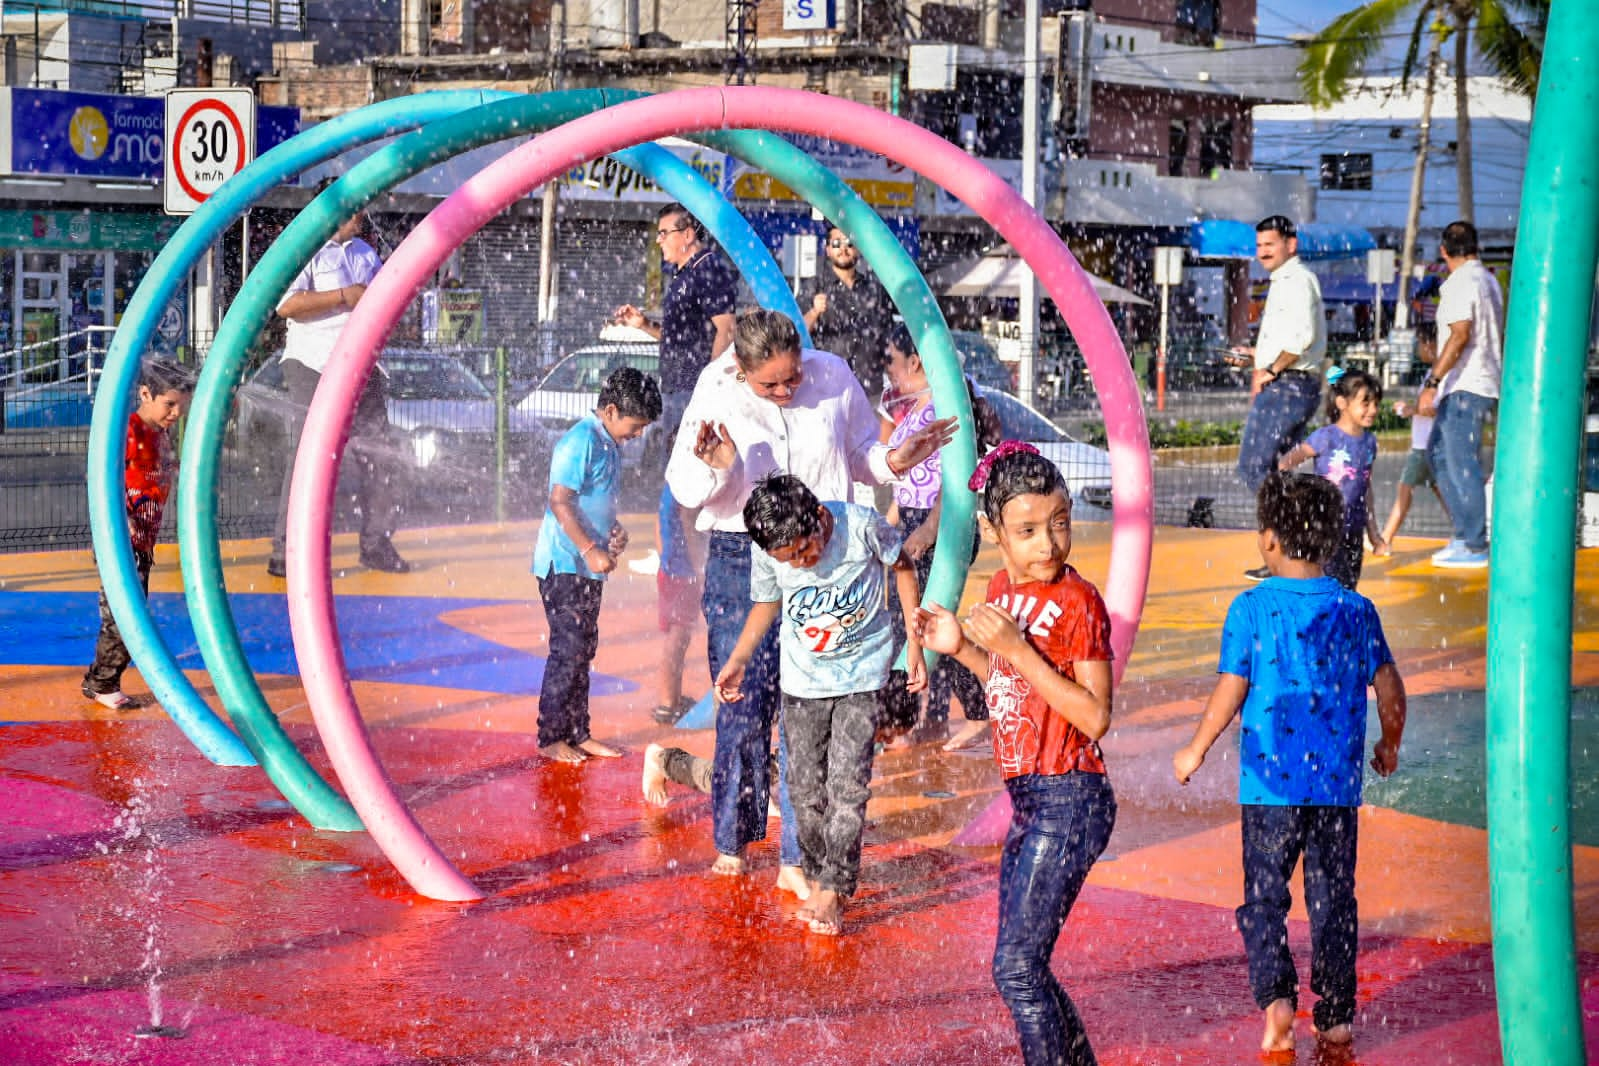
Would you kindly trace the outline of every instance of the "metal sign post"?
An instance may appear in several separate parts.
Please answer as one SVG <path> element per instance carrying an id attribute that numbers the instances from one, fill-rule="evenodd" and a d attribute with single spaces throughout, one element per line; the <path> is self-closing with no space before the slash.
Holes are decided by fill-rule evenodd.
<path id="1" fill-rule="evenodd" d="M 1167 380 L 1168 354 L 1169 299 L 1171 287 L 1182 283 L 1183 264 L 1186 248 L 1178 246 L 1160 246 L 1155 249 L 1154 270 L 1155 280 L 1161 291 L 1161 298 L 1157 358 L 1156 409 L 1164 412 Z"/>

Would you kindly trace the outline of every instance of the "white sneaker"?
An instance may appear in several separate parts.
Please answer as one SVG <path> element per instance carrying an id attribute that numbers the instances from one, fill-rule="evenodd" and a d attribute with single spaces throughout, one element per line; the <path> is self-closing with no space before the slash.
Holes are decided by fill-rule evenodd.
<path id="1" fill-rule="evenodd" d="M 1452 544 L 1431 557 L 1432 564 L 1440 568 L 1459 569 L 1482 569 L 1489 566 L 1490 559 L 1488 551 L 1474 552 L 1463 544 Z"/>

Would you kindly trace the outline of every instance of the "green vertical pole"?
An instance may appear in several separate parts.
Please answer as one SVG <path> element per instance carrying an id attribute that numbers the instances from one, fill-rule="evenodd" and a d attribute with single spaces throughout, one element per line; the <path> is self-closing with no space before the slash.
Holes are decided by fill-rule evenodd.
<path id="1" fill-rule="evenodd" d="M 505 346 L 498 346 L 495 350 L 495 456 L 496 460 L 495 499 L 495 514 L 497 522 L 505 522 L 506 516 L 507 443 L 508 433 L 507 380 L 508 370 Z"/>
<path id="2" fill-rule="evenodd" d="M 1503 1058 L 1508 1063 L 1573 1066 L 1586 1062 L 1575 952 L 1570 807 L 1570 696 L 1576 513 L 1586 354 L 1599 244 L 1599 79 L 1591 65 L 1599 50 L 1599 22 L 1580 0 L 1556 0 L 1551 10 L 1528 154 L 1509 300 L 1496 467 L 1508 475 L 1495 481 L 1493 529 L 1508 533 L 1491 541 L 1487 676 L 1487 771 L 1490 874 L 1495 974 Z"/>

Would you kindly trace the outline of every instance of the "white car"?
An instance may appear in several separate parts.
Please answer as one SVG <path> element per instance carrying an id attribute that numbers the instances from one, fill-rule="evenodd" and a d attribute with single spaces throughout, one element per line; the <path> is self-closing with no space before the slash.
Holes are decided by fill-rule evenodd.
<path id="1" fill-rule="evenodd" d="M 1014 396 L 978 385 L 977 393 L 991 405 L 998 417 L 1004 438 L 1029 443 L 1059 468 L 1069 488 L 1077 517 L 1092 518 L 1107 517 L 1112 501 L 1110 456 L 1106 450 L 1077 441 L 1032 407 Z M 1085 506 L 1096 510 L 1083 513 L 1077 509 Z"/>
<path id="2" fill-rule="evenodd" d="M 658 341 L 642 330 L 613 325 L 602 330 L 598 341 L 565 355 L 546 372 L 531 392 L 517 403 L 514 409 L 521 416 L 540 421 L 558 437 L 574 423 L 594 411 L 602 384 L 613 370 L 628 365 L 658 379 L 659 369 Z M 648 428 L 642 437 L 622 444 L 622 459 L 624 471 L 664 470 L 664 435 L 658 422 Z"/>

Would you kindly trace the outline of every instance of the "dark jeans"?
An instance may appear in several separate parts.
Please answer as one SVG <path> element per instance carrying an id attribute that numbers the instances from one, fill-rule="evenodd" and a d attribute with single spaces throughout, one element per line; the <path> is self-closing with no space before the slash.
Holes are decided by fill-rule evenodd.
<path id="1" fill-rule="evenodd" d="M 1237 465 L 1237 473 L 1252 493 L 1256 493 L 1281 456 L 1303 439 L 1308 424 L 1315 414 L 1321 399 L 1321 380 L 1318 374 L 1288 370 L 1267 384 L 1253 400 L 1244 426 Z"/>
<path id="2" fill-rule="evenodd" d="M 939 656 L 929 678 L 926 719 L 932 723 L 948 719 L 951 696 L 960 699 L 964 716 L 969 721 L 987 720 L 989 716 L 983 682 L 971 671 L 949 656 Z M 896 583 L 890 581 L 889 609 L 896 647 L 902 647 L 906 638 L 903 615 L 899 603 Z M 900 531 L 907 537 L 926 522 L 932 513 L 930 509 L 900 507 Z M 925 592 L 934 557 L 930 550 L 914 562 L 919 589 Z M 968 565 L 975 560 L 978 542 L 974 534 L 972 553 Z"/>
<path id="3" fill-rule="evenodd" d="M 360 397 L 351 430 L 348 452 L 360 469 L 357 503 L 361 517 L 359 545 L 362 554 L 384 548 L 397 526 L 401 492 L 392 454 L 386 454 L 383 444 L 387 429 L 386 388 L 380 374 L 375 369 Z M 283 361 L 283 379 L 289 395 L 292 422 L 287 460 L 280 495 L 271 551 L 273 559 L 284 559 L 290 489 L 297 452 L 306 414 L 322 375 L 295 359 Z"/>
<path id="4" fill-rule="evenodd" d="M 772 728 L 780 710 L 778 625 L 773 624 L 747 666 L 741 686 L 743 698 L 735 703 L 718 703 L 712 786 L 714 841 L 719 853 L 739 856 L 747 844 L 766 838 Z M 707 623 L 708 663 L 713 680 L 732 653 L 750 610 L 750 539 L 747 534 L 713 531 L 708 546 L 702 605 Z M 779 804 L 781 814 L 780 861 L 785 865 L 799 865 L 801 860 L 794 815 L 786 782 L 786 746 L 780 747 Z"/>
<path id="5" fill-rule="evenodd" d="M 1106 848 L 1116 819 L 1117 803 L 1106 775 L 1074 772 L 1052 776 L 1026 775 L 1006 780 L 1014 812 L 1002 855 L 999 894 L 999 925 L 993 965 L 995 983 L 1013 1018 L 1027 1066 L 1089 1066 L 1097 1062 L 1077 1011 L 1050 969 L 1050 962 L 1059 934 L 1092 865 Z"/>
<path id="6" fill-rule="evenodd" d="M 1466 392 L 1454 392 L 1444 397 L 1438 406 L 1438 413 L 1427 451 L 1442 496 L 1452 524 L 1455 540 L 1463 542 L 1471 551 L 1485 551 L 1488 546 L 1486 493 L 1486 474 L 1480 461 L 1484 424 L 1497 408 L 1497 400 Z"/>
<path id="7" fill-rule="evenodd" d="M 541 747 L 564 741 L 574 745 L 590 740 L 589 696 L 590 668 L 598 647 L 598 625 L 604 582 L 575 574 L 552 573 L 538 579 L 549 630 L 549 646 L 541 687 L 538 714 L 538 741 Z"/>
<path id="8" fill-rule="evenodd" d="M 847 897 L 853 894 L 857 885 L 880 702 L 878 691 L 829 698 L 805 698 L 783 695 L 783 734 L 788 746 L 790 790 L 797 819 L 797 832 L 806 876 L 821 887 Z"/>
<path id="9" fill-rule="evenodd" d="M 1289 881 L 1302 852 L 1304 857 L 1304 890 L 1312 937 L 1311 990 L 1320 998 L 1312 1012 L 1319 1031 L 1354 1021 L 1358 916 L 1354 885 L 1358 825 L 1356 808 L 1333 806 L 1274 806 L 1245 804 L 1242 809 L 1244 904 L 1235 911 L 1247 952 L 1251 987 L 1257 1006 L 1264 1009 L 1277 999 L 1287 999 L 1297 1007 L 1298 974 L 1288 945 L 1286 920 L 1291 901 Z"/>
<path id="10" fill-rule="evenodd" d="M 122 675 L 132 659 L 125 645 L 102 588 L 98 601 L 100 627 L 96 642 L 94 660 L 84 676 L 84 686 L 97 696 L 120 691 Z M 150 574 L 153 564 L 153 553 L 134 550 L 134 558 L 142 587 L 147 597 Z"/>

